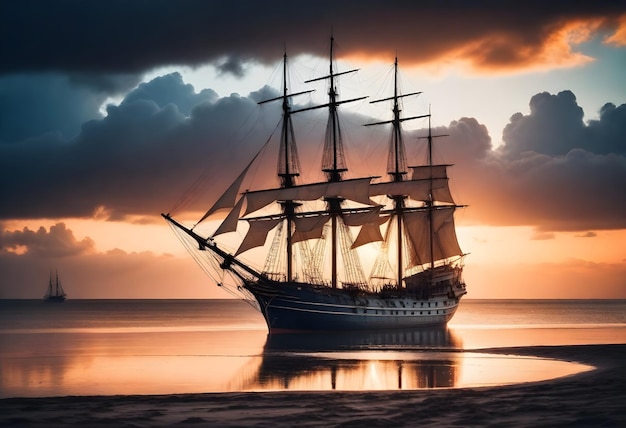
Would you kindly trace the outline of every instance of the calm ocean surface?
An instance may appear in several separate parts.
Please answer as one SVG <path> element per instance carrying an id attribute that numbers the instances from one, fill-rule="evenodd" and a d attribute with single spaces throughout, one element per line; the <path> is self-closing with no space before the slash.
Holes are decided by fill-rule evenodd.
<path id="1" fill-rule="evenodd" d="M 626 301 L 590 300 L 464 300 L 448 328 L 357 333 L 280 335 L 268 337 L 263 317 L 244 302 L 232 300 L 69 300 L 61 304 L 46 304 L 38 300 L 0 300 L 0 398 L 79 395 L 158 394 L 207 392 L 287 390 L 379 390 L 485 386 L 544 379 L 578 372 L 589 367 L 548 360 L 490 354 L 476 350 L 494 347 L 626 343 Z"/>

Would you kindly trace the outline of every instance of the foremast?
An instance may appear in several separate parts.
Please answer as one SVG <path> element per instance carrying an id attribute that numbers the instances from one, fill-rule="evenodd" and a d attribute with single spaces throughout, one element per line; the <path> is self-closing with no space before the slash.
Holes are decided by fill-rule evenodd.
<path id="1" fill-rule="evenodd" d="M 277 174 L 280 179 L 281 188 L 290 188 L 296 185 L 296 179 L 299 175 L 300 171 L 300 167 L 292 120 L 291 119 L 292 112 L 290 102 L 290 97 L 312 92 L 312 90 L 289 94 L 287 84 L 287 53 L 285 52 L 283 56 L 283 92 L 282 96 L 259 102 L 258 104 L 262 104 L 273 101 L 282 100 L 282 127 Z M 301 204 L 293 200 L 280 201 L 286 222 L 286 280 L 290 283 L 293 279 L 293 239 L 294 219 L 296 210 Z"/>

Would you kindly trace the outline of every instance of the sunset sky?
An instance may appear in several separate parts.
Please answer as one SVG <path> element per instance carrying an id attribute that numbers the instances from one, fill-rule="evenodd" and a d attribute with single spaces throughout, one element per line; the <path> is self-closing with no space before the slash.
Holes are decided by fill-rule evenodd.
<path id="1" fill-rule="evenodd" d="M 463 1 L 422 2 L 399 1 L 292 1 L 116 0 L 68 1 L 24 0 L 0 3 L 0 298 L 42 298 L 51 268 L 58 270 L 70 298 L 228 298 L 196 265 L 159 214 L 172 211 L 198 178 L 208 171 L 210 180 L 180 215 L 189 219 L 212 203 L 266 141 L 279 119 L 279 106 L 257 106 L 257 102 L 277 95 L 281 84 L 281 58 L 286 48 L 290 59 L 290 91 L 317 89 L 314 94 L 294 99 L 301 106 L 324 102 L 325 88 L 302 83 L 325 74 L 331 28 L 335 38 L 339 72 L 359 68 L 358 73 L 340 78 L 340 99 L 369 95 L 369 99 L 341 107 L 350 171 L 370 173 L 368 165 L 385 155 L 386 129 L 361 126 L 368 122 L 389 119 L 389 106 L 370 105 L 368 101 L 391 96 L 392 63 L 397 54 L 403 92 L 424 91 L 418 98 L 404 103 L 406 115 L 425 114 L 431 107 L 434 132 L 450 136 L 436 140 L 436 162 L 451 163 L 451 188 L 457 202 L 469 205 L 456 216 L 461 248 L 467 253 L 465 273 L 470 298 L 626 298 L 626 3 L 622 1 L 527 1 L 522 3 Z M 313 113 L 293 120 L 303 154 L 319 154 L 325 115 Z M 426 134 L 427 120 L 411 122 L 405 139 L 410 153 L 421 154 L 418 137 Z M 268 157 L 269 164 L 274 174 L 275 157 Z"/>

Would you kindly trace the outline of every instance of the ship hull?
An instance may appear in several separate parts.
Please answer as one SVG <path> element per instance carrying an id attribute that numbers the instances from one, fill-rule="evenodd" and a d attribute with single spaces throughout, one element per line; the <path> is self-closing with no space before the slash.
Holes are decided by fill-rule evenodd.
<path id="1" fill-rule="evenodd" d="M 299 331 L 332 331 L 416 328 L 431 326 L 444 326 L 454 315 L 458 307 L 460 297 L 464 292 L 454 296 L 445 294 L 433 296 L 428 299 L 420 299 L 402 296 L 398 297 L 380 297 L 374 294 L 358 294 L 348 290 L 313 287 L 307 284 L 276 283 L 271 287 L 260 287 L 256 284 L 249 284 L 246 288 L 254 294 L 271 333 Z"/>

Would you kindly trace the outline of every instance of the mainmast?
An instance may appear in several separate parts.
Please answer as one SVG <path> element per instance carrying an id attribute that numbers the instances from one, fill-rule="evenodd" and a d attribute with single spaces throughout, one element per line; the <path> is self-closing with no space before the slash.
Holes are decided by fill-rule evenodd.
<path id="1" fill-rule="evenodd" d="M 277 174 L 280 178 L 282 188 L 289 188 L 295 185 L 295 179 L 299 174 L 300 169 L 296 146 L 295 137 L 291 116 L 292 113 L 289 98 L 293 96 L 313 92 L 312 90 L 304 91 L 292 94 L 288 94 L 287 80 L 287 53 L 285 52 L 283 58 L 283 92 L 282 96 L 260 102 L 257 104 L 263 104 L 271 101 L 282 100 L 282 127 L 278 166 L 278 170 Z M 295 214 L 295 210 L 300 204 L 292 200 L 280 201 L 287 222 L 286 237 L 286 252 L 287 264 L 286 281 L 292 281 L 293 277 L 293 241 L 292 237 L 293 221 Z"/>
<path id="2" fill-rule="evenodd" d="M 337 109 L 337 94 L 335 84 L 335 76 L 333 68 L 333 51 L 334 39 L 331 35 L 330 53 L 329 80 L 330 87 L 328 92 L 329 98 L 329 115 L 322 167 L 327 176 L 327 180 L 331 182 L 340 181 L 342 178 L 341 173 L 347 171 L 343 149 Z M 331 238 L 332 242 L 331 247 L 331 282 L 333 288 L 337 288 L 337 238 L 338 216 L 341 209 L 342 198 L 329 198 L 326 200 L 331 216 Z"/>
<path id="3" fill-rule="evenodd" d="M 305 81 L 305 83 L 328 79 L 330 88 L 328 93 L 329 99 L 327 104 L 321 105 L 300 110 L 301 111 L 328 107 L 329 112 L 324 151 L 322 162 L 322 171 L 325 172 L 328 182 L 337 182 L 342 180 L 342 173 L 347 171 L 345 160 L 338 110 L 339 105 L 345 103 L 365 99 L 363 97 L 342 101 L 337 100 L 337 93 L 335 81 L 338 76 L 357 71 L 356 69 L 339 73 L 335 72 L 333 67 L 334 55 L 333 51 L 334 47 L 334 38 L 331 34 L 330 45 L 330 58 L 329 75 Z M 338 255 L 337 250 L 338 228 L 338 218 L 341 212 L 341 204 L 344 199 L 337 197 L 326 198 L 327 207 L 331 217 L 331 279 L 333 288 L 337 288 Z"/>
<path id="4" fill-rule="evenodd" d="M 375 103 L 379 102 L 393 100 L 393 119 L 389 121 L 379 122 L 365 125 L 367 126 L 391 123 L 392 127 L 391 141 L 389 151 L 387 172 L 391 177 L 393 182 L 397 182 L 404 181 L 407 173 L 406 166 L 406 153 L 401 130 L 401 122 L 408 120 L 426 117 L 430 115 L 423 115 L 406 118 L 401 118 L 401 110 L 399 106 L 399 99 L 404 97 L 421 94 L 421 92 L 417 92 L 401 95 L 398 94 L 398 60 L 396 56 L 394 63 L 394 92 L 392 97 L 373 101 L 370 103 Z M 408 197 L 405 195 L 389 195 L 393 201 L 394 207 L 393 211 L 396 217 L 397 227 L 397 268 L 396 279 L 398 288 L 402 288 L 402 280 L 404 271 L 403 260 L 403 218 L 404 200 Z"/>

